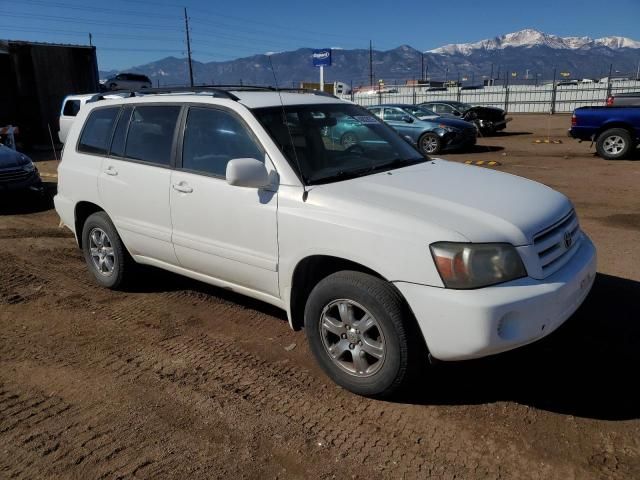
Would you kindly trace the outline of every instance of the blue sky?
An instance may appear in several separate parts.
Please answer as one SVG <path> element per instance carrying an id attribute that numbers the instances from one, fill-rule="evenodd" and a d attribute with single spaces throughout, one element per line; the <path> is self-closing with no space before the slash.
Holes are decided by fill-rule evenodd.
<path id="1" fill-rule="evenodd" d="M 428 50 L 449 43 L 471 42 L 529 27 L 563 36 L 590 36 L 595 38 L 610 35 L 626 36 L 640 40 L 640 0 L 618 0 L 609 3 L 599 0 L 562 1 L 478 0 L 435 1 L 431 0 L 325 2 L 245 0 L 233 2 L 216 2 L 201 0 L 112 0 L 108 2 L 91 0 L 0 0 L 3 12 L 0 18 L 0 38 L 67 43 L 88 43 L 90 31 L 97 49 L 100 70 L 127 68 L 171 55 L 181 57 L 185 52 L 183 6 L 187 7 L 191 23 L 193 57 L 199 61 L 226 60 L 253 54 L 307 47 L 367 48 L 370 38 L 376 49 L 384 50 L 407 44 L 421 50 Z M 331 7 L 342 3 L 340 8 Z"/>

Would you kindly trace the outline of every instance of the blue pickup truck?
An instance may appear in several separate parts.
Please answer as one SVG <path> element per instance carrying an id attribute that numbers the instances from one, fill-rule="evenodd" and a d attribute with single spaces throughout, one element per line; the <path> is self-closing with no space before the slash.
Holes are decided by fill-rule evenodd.
<path id="1" fill-rule="evenodd" d="M 595 142 L 597 152 L 602 158 L 614 160 L 626 158 L 637 154 L 635 150 L 640 143 L 640 107 L 632 106 L 614 107 L 584 107 L 578 108 L 573 112 L 569 134 L 573 138 Z"/>

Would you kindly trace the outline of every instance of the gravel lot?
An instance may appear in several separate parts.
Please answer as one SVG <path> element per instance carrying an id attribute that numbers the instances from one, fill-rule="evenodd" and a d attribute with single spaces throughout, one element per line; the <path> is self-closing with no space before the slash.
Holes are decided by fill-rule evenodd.
<path id="1" fill-rule="evenodd" d="M 637 388 L 640 351 L 640 161 L 608 162 L 594 156 L 588 146 L 565 137 L 568 116 L 516 116 L 505 134 L 481 140 L 473 153 L 445 155 L 446 159 L 498 161 L 496 169 L 538 180 L 565 193 L 574 201 L 584 230 L 594 239 L 599 252 L 599 274 L 589 299 L 567 324 L 549 338 L 519 351 L 475 362 L 436 365 L 408 396 L 389 403 L 360 398 L 336 387 L 314 366 L 302 332 L 291 332 L 282 311 L 225 291 L 155 270 L 146 270 L 134 291 L 112 292 L 94 286 L 69 232 L 58 228 L 58 217 L 50 207 L 4 198 L 0 201 L 0 478 L 462 478 L 556 478 L 561 479 L 640 478 L 640 395 Z M 55 173 L 55 160 L 38 162 L 41 172 Z M 548 136 L 562 144 L 533 143 Z"/>

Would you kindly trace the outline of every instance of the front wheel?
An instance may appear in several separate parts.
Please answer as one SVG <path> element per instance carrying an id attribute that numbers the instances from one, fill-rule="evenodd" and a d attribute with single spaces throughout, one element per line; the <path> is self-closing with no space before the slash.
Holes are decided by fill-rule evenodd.
<path id="1" fill-rule="evenodd" d="M 418 146 L 421 151 L 425 154 L 437 154 L 441 152 L 442 146 L 442 140 L 437 134 L 433 133 L 425 133 L 419 138 L 418 142 Z"/>
<path id="2" fill-rule="evenodd" d="M 619 128 L 613 128 L 602 133 L 597 139 L 596 148 L 599 155 L 603 158 L 611 160 L 616 160 L 625 158 L 632 148 L 632 140 L 631 136 L 627 130 Z"/>
<path id="3" fill-rule="evenodd" d="M 342 271 L 331 275 L 320 281 L 312 291 L 307 301 L 304 318 L 306 333 L 311 351 L 327 375 L 339 385 L 354 393 L 366 396 L 387 397 L 398 391 L 406 382 L 419 363 L 415 358 L 421 349 L 414 340 L 416 336 L 409 333 L 412 320 L 398 293 L 385 281 L 364 273 L 352 271 Z"/>

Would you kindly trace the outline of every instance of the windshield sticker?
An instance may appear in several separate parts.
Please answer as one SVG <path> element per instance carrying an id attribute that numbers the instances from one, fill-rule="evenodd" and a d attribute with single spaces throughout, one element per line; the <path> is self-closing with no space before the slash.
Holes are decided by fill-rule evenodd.
<path id="1" fill-rule="evenodd" d="M 379 122 L 375 117 L 371 116 L 354 116 L 353 118 L 363 124 L 378 124 Z"/>

